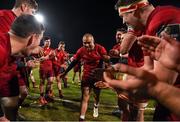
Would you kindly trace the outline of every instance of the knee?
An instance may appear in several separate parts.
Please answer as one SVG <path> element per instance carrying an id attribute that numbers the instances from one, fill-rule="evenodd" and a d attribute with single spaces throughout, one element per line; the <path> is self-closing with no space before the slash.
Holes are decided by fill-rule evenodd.
<path id="1" fill-rule="evenodd" d="M 18 105 L 19 97 L 17 96 L 13 97 L 3 97 L 1 100 L 1 105 L 5 108 L 13 108 L 18 107 Z"/>
<path id="2" fill-rule="evenodd" d="M 20 93 L 20 98 L 26 98 L 28 94 L 29 93 L 25 90 L 21 92 Z"/>
<path id="3" fill-rule="evenodd" d="M 48 78 L 48 84 L 52 84 L 53 82 L 53 77 L 49 77 L 51 78 Z"/>
<path id="4" fill-rule="evenodd" d="M 60 82 L 60 79 L 58 75 L 56 78 L 57 83 L 58 82 Z"/>
<path id="5" fill-rule="evenodd" d="M 28 95 L 28 90 L 26 86 L 21 86 L 20 89 L 20 96 L 25 97 Z"/>
<path id="6" fill-rule="evenodd" d="M 89 95 L 85 95 L 85 93 L 82 97 L 82 101 L 84 102 L 88 102 L 89 99 Z"/>

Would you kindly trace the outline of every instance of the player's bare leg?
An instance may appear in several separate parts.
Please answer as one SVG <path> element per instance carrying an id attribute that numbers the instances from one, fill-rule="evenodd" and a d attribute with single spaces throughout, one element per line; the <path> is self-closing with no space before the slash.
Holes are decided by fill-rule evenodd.
<path id="1" fill-rule="evenodd" d="M 135 120 L 140 121 L 144 121 L 144 113 L 146 106 L 147 108 L 148 102 L 143 102 L 138 104 L 138 108 L 137 119 Z"/>
<path id="2" fill-rule="evenodd" d="M 17 114 L 18 110 L 18 104 L 19 96 L 16 96 L 12 97 L 4 97 L 0 98 L 1 106 L 4 114 L 7 119 L 12 121 L 16 121 Z"/>
<path id="3" fill-rule="evenodd" d="M 59 97 L 62 98 L 64 97 L 62 91 L 62 89 L 61 80 L 59 76 L 56 77 L 56 78 L 58 90 L 59 92 Z"/>
<path id="4" fill-rule="evenodd" d="M 124 121 L 128 121 L 129 119 L 130 111 L 129 110 L 129 106 L 127 102 L 128 101 L 123 100 L 125 99 L 117 98 L 119 99 L 118 104 L 119 108 L 123 111 L 119 114 L 121 114 L 120 117 L 121 115 L 121 120 Z"/>
<path id="5" fill-rule="evenodd" d="M 67 79 L 68 79 L 66 75 L 63 79 L 62 77 L 62 79 L 64 83 L 64 88 L 67 88 L 68 87 L 67 83 Z"/>
<path id="6" fill-rule="evenodd" d="M 98 112 L 99 101 L 100 93 L 100 89 L 96 88 L 93 89 L 94 93 L 94 104 L 93 113 L 93 117 L 98 117 L 99 113 Z"/>
<path id="7" fill-rule="evenodd" d="M 80 83 L 82 79 L 81 76 L 81 71 L 79 71 L 78 83 Z"/>
<path id="8" fill-rule="evenodd" d="M 24 85 L 25 86 L 20 86 L 20 90 L 19 101 L 18 105 L 21 106 L 23 102 L 27 96 L 28 94 L 28 90 L 26 86 Z"/>
<path id="9" fill-rule="evenodd" d="M 33 88 L 37 88 L 39 86 L 36 86 L 36 82 L 34 76 L 33 75 L 33 71 L 31 70 L 30 74 L 30 78 L 32 82 Z"/>
<path id="10" fill-rule="evenodd" d="M 90 88 L 88 87 L 82 87 L 82 92 L 81 105 L 80 118 L 80 120 L 84 120 L 85 118 L 86 110 L 87 112 L 88 103 L 90 96 Z"/>
<path id="11" fill-rule="evenodd" d="M 46 100 L 50 102 L 51 102 L 55 99 L 52 98 L 54 97 L 52 89 L 53 79 L 53 77 L 49 77 L 48 80 L 47 84 L 46 85 Z"/>
<path id="12" fill-rule="evenodd" d="M 26 86 L 24 85 L 25 86 L 20 86 L 19 88 L 20 92 L 19 97 L 18 106 L 20 109 L 22 104 L 26 98 L 28 94 L 28 90 Z M 18 112 L 17 117 L 18 120 L 25 120 L 25 117 Z"/>
<path id="13" fill-rule="evenodd" d="M 76 72 L 73 73 L 72 83 L 75 83 Z"/>
<path id="14" fill-rule="evenodd" d="M 39 101 L 41 105 L 43 105 L 47 104 L 47 102 L 44 97 L 44 91 L 45 79 L 40 79 L 40 87 L 39 85 L 40 91 L 40 96 Z"/>

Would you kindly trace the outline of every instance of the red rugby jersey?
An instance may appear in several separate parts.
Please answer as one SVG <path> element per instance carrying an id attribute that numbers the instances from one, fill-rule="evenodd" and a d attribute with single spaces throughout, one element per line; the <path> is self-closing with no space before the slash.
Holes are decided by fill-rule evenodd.
<path id="1" fill-rule="evenodd" d="M 102 59 L 102 56 L 107 54 L 107 53 L 106 49 L 102 46 L 98 44 L 95 44 L 95 48 L 91 51 L 89 51 L 84 47 L 82 47 L 79 49 L 78 50 L 74 56 L 74 60 L 75 59 L 79 61 L 81 60 L 82 63 L 83 61 L 83 74 L 82 78 L 83 80 L 87 80 L 89 76 L 89 74 L 93 69 L 97 68 L 99 64 L 101 59 Z"/>
<path id="2" fill-rule="evenodd" d="M 141 48 L 142 47 L 138 45 L 137 42 L 137 40 L 132 46 L 128 53 L 128 65 L 135 67 L 140 67 L 144 65 L 144 57 L 143 52 Z M 114 47 L 113 45 L 113 49 L 115 49 L 119 51 L 120 51 L 120 47 L 122 47 L 118 44 L 117 43 Z"/>
<path id="3" fill-rule="evenodd" d="M 1 51 L 0 56 L 0 69 L 5 65 L 8 63 L 8 58 L 9 58 L 11 54 L 11 50 L 10 39 L 9 34 L 5 33 L 7 34 L 2 34 L 1 32 L 0 37 L 0 53 Z"/>
<path id="4" fill-rule="evenodd" d="M 148 18 L 146 26 L 144 31 L 143 34 L 147 35 L 156 36 L 158 32 L 162 27 L 164 25 L 171 24 L 180 23 L 180 9 L 172 6 L 159 6 L 155 8 L 152 12 Z M 149 55 L 148 53 L 144 51 L 144 56 L 148 56 Z"/>
<path id="5" fill-rule="evenodd" d="M 147 21 L 147 22 L 144 34 L 154 36 L 156 36 L 156 33 L 160 30 L 163 25 L 172 24 L 180 24 L 180 9 L 172 6 L 158 6 L 160 7 L 156 7 L 155 9 L 150 15 Z M 155 118 L 154 119 L 156 120 L 173 121 L 171 120 L 178 121 L 180 120 L 180 118 L 174 115 L 164 107 L 162 105 L 161 108 L 156 109 L 158 110 L 162 109 L 161 110 L 161 112 L 159 111 L 159 112 L 155 114 Z M 180 81 L 177 77 L 175 85 L 178 87 L 179 83 L 180 85 Z M 164 113 L 165 111 L 165 115 Z"/>
<path id="6" fill-rule="evenodd" d="M 7 33 L 10 29 L 11 26 L 16 17 L 16 15 L 10 10 L 0 10 L 0 33 Z"/>
<path id="7" fill-rule="evenodd" d="M 65 63 L 68 59 L 68 53 L 65 51 L 56 49 L 55 52 L 56 56 L 56 60 L 53 60 L 53 64 L 56 66 L 61 66 L 62 64 L 66 64 Z"/>
<path id="8" fill-rule="evenodd" d="M 172 24 L 178 23 L 179 25 L 180 21 L 180 9 L 172 6 L 158 6 L 158 8 L 157 6 L 153 12 L 152 12 L 148 18 L 146 26 L 145 31 L 144 33 L 148 35 L 155 36 L 158 31 L 160 30 L 163 25 Z"/>
<path id="9" fill-rule="evenodd" d="M 117 44 L 113 46 L 113 49 L 115 49 L 119 51 L 120 51 L 120 46 L 121 48 L 120 44 Z"/>
<path id="10" fill-rule="evenodd" d="M 116 59 L 120 58 L 118 54 L 118 56 L 112 53 L 111 51 L 116 50 L 120 51 L 120 46 L 121 48 L 120 44 L 115 44 L 117 45 L 114 45 L 112 49 L 109 51 L 109 56 L 110 54 L 111 58 L 118 58 Z"/>
<path id="11" fill-rule="evenodd" d="M 11 57 L 11 50 L 10 39 L 9 34 L 5 33 L 7 34 L 0 34 L 0 53 L 1 51 L 0 56 L 0 82 L 2 82 L 10 80 L 12 77 L 17 75 L 16 68 L 18 67 L 13 63 L 14 61 Z"/>
<path id="12" fill-rule="evenodd" d="M 143 52 L 140 45 L 137 44 L 137 41 L 135 41 L 130 50 L 128 54 L 128 65 L 135 67 L 140 67 L 144 65 L 144 57 Z"/>
<path id="13" fill-rule="evenodd" d="M 40 62 L 40 70 L 52 70 L 52 60 L 50 59 L 46 59 L 48 60 L 44 60 Z M 44 47 L 43 50 L 43 56 L 45 56 L 50 55 L 50 54 L 52 50 L 50 47 Z"/>

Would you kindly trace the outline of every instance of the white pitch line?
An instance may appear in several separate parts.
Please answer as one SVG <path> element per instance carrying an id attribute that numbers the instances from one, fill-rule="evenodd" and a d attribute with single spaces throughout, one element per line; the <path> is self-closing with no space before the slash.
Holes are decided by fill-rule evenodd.
<path id="1" fill-rule="evenodd" d="M 60 101 L 68 103 L 78 104 L 79 106 L 80 102 L 78 102 L 70 100 L 65 99 L 61 99 L 57 97 L 54 97 L 55 102 L 56 101 Z M 100 104 L 99 106 L 101 107 L 112 108 L 116 108 L 119 106 L 115 105 L 117 106 L 113 105 L 108 105 L 108 106 L 104 104 Z M 145 110 L 153 110 L 154 112 L 155 108 L 146 107 Z M 32 96 L 35 98 L 36 98 L 36 96 Z M 38 100 L 38 97 L 37 98 Z"/>
<path id="2" fill-rule="evenodd" d="M 71 100 L 61 99 L 55 98 L 56 101 L 61 101 L 69 103 L 78 104 L 80 103 L 78 102 L 76 102 Z M 119 106 L 107 105 L 109 106 L 102 104 L 101 104 L 98 106 L 104 107 L 113 108 L 117 108 Z M 146 107 L 145 110 L 155 110 L 155 108 Z"/>

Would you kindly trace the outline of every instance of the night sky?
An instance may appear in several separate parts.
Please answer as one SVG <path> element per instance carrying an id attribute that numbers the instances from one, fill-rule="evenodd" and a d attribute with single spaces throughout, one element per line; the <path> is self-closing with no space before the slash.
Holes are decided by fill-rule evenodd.
<path id="1" fill-rule="evenodd" d="M 94 36 L 96 42 L 102 45 L 107 48 L 108 51 L 115 43 L 115 37 L 116 29 L 120 27 L 123 27 L 122 22 L 122 21 L 118 15 L 118 13 L 114 8 L 114 6 L 117 1 L 118 0 L 38 0 L 39 8 L 38 14 L 39 13 L 40 13 L 44 15 L 45 21 L 45 25 L 47 29 L 45 35 L 51 37 L 52 41 L 52 48 L 56 48 L 59 41 L 65 41 L 67 51 L 71 53 L 75 53 L 77 49 L 81 46 L 82 46 L 82 38 L 83 34 L 87 33 L 92 33 Z M 152 4 L 156 6 L 157 5 L 174 5 L 178 7 L 180 7 L 180 1 L 178 0 L 151 0 Z M 15 0 L 0 0 L 0 9 L 11 9 L 13 6 Z"/>

